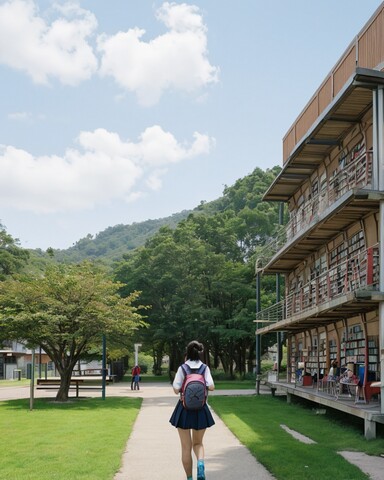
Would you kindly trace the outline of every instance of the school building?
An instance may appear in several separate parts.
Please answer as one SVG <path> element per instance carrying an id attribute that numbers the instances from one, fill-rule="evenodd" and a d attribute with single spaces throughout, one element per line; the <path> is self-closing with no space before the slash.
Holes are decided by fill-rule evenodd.
<path id="1" fill-rule="evenodd" d="M 306 105 L 283 139 L 283 164 L 281 172 L 264 195 L 264 200 L 285 203 L 290 218 L 256 262 L 257 275 L 278 274 L 284 279 L 285 297 L 273 306 L 259 311 L 256 320 L 256 337 L 272 332 L 283 332 L 288 345 L 288 364 L 286 381 L 277 383 L 287 392 L 288 398 L 294 395 L 363 418 L 366 438 L 375 437 L 377 423 L 384 423 L 384 337 L 384 1 L 353 41 Z M 340 385 L 325 385 L 328 372 L 333 361 L 338 361 L 338 377 L 348 365 L 359 382 L 357 387 L 343 391 Z"/>

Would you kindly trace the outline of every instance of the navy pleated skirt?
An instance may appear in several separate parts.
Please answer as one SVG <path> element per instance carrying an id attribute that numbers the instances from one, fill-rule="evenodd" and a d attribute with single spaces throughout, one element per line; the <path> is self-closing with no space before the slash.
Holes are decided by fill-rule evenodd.
<path id="1" fill-rule="evenodd" d="M 203 408 L 195 411 L 186 410 L 183 405 L 182 401 L 178 400 L 177 404 L 169 421 L 175 427 L 183 429 L 189 429 L 200 430 L 208 428 L 214 425 L 215 422 L 207 404 L 205 404 Z"/>

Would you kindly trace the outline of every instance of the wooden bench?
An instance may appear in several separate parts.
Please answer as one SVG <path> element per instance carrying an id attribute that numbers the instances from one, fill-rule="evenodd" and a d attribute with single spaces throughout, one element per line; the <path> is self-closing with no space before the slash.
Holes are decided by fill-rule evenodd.
<path id="1" fill-rule="evenodd" d="M 70 389 L 76 389 L 76 397 L 79 397 L 79 390 L 102 390 L 102 379 L 100 376 L 88 377 L 80 376 L 78 377 L 72 377 L 70 383 Z M 60 378 L 54 377 L 49 378 L 37 378 L 36 381 L 37 384 L 36 389 L 58 389 L 61 383 Z M 108 385 L 110 381 L 106 380 L 106 385 Z M 94 382 L 98 382 L 95 384 Z"/>

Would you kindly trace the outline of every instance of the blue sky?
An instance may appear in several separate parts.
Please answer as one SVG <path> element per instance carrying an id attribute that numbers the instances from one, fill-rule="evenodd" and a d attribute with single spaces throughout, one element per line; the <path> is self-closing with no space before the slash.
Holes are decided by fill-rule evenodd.
<path id="1" fill-rule="evenodd" d="M 377 0 L 291 0 L 238 0 L 198 0 L 191 2 L 166 2 L 155 0 L 89 0 L 67 1 L 29 0 L 0 0 L 0 65 L 1 91 L 0 128 L 0 222 L 26 248 L 67 248 L 88 234 L 94 235 L 108 227 L 164 217 L 219 197 L 225 187 L 252 172 L 255 167 L 268 168 L 282 164 L 282 138 L 311 96 L 353 39 L 381 3 Z"/>

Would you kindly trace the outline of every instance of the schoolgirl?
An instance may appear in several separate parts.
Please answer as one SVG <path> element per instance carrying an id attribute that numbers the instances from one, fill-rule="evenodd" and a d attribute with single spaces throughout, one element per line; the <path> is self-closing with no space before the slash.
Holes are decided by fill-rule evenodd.
<path id="1" fill-rule="evenodd" d="M 177 428 L 181 444 L 182 456 L 182 463 L 188 480 L 192 480 L 192 471 L 193 467 L 192 452 L 193 451 L 197 460 L 197 480 L 205 480 L 204 450 L 203 439 L 206 429 L 214 425 L 214 420 L 206 402 L 201 409 L 193 411 L 185 409 L 180 398 L 177 404 L 170 419 L 170 423 Z M 199 369 L 202 364 L 201 358 L 204 350 L 202 344 L 196 341 L 193 341 L 188 344 L 186 352 L 186 364 L 192 369 Z M 176 394 L 180 394 L 184 380 L 184 371 L 180 365 L 176 374 L 173 384 L 173 389 Z M 214 384 L 209 367 L 207 366 L 204 373 L 207 388 L 210 392 L 214 390 Z"/>

